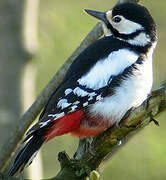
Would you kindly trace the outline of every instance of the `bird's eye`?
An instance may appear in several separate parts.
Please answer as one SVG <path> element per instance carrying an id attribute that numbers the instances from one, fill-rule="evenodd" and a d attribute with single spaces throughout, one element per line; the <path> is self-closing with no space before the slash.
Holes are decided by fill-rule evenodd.
<path id="1" fill-rule="evenodd" d="M 113 22 L 118 23 L 122 20 L 121 17 L 117 16 L 113 18 Z"/>

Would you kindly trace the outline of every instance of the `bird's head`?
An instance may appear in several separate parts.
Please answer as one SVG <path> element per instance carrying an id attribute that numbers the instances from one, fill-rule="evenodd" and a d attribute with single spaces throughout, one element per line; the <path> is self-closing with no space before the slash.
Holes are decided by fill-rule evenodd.
<path id="1" fill-rule="evenodd" d="M 157 39 L 156 30 L 156 26 L 154 21 L 148 10 L 144 7 L 135 3 L 122 3 L 117 5 L 111 10 L 109 10 L 105 12 L 100 12 L 86 9 L 85 11 L 89 14 L 99 19 L 103 22 L 103 28 L 106 36 L 113 35 L 121 40 L 125 41 L 133 45 L 140 46 L 144 46 L 149 45 L 156 41 Z"/>

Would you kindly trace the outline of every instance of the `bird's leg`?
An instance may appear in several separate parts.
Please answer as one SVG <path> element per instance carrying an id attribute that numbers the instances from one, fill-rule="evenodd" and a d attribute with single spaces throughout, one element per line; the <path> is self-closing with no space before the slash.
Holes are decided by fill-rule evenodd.
<path id="1" fill-rule="evenodd" d="M 86 137 L 88 138 L 81 139 L 80 138 L 79 143 L 76 153 L 74 154 L 74 158 L 76 159 L 80 159 L 83 155 L 83 154 L 89 150 L 89 152 L 93 155 L 95 155 L 94 148 L 94 142 L 93 144 L 94 138 L 92 137 Z"/>
<path id="2" fill-rule="evenodd" d="M 95 156 L 94 143 L 96 137 L 87 137 L 86 140 L 87 146 L 87 150 L 90 150 L 88 151 L 92 154 L 91 155 Z"/>
<path id="3" fill-rule="evenodd" d="M 86 138 L 81 139 L 79 140 L 79 144 L 77 149 L 74 155 L 75 160 L 76 159 L 80 159 L 83 155 L 86 150 Z"/>
<path id="4" fill-rule="evenodd" d="M 159 126 L 159 122 L 158 121 L 154 119 L 152 112 L 149 113 L 150 118 L 150 122 L 152 122 L 157 126 Z"/>

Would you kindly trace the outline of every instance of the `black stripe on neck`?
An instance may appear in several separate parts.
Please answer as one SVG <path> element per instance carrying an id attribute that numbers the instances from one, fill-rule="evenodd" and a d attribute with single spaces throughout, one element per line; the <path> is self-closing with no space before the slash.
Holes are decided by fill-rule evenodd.
<path id="1" fill-rule="evenodd" d="M 137 31 L 130 34 L 125 34 L 119 33 L 116 29 L 115 30 L 111 24 L 107 24 L 107 28 L 110 29 L 114 36 L 117 37 L 124 39 L 124 40 L 128 40 L 133 39 L 137 36 L 142 32 L 144 32 L 144 30 L 137 30 Z"/>

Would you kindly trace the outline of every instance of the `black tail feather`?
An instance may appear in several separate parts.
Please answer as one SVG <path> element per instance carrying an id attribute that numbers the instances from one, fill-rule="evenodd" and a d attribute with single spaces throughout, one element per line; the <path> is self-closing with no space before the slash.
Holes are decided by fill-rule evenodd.
<path id="1" fill-rule="evenodd" d="M 13 165 L 9 171 L 8 174 L 8 176 L 13 176 L 18 175 L 23 171 L 24 167 L 26 167 L 30 165 L 33 159 L 36 155 L 39 149 L 42 145 L 44 143 L 44 139 L 40 136 L 35 134 L 27 143 L 23 148 L 18 154 L 15 160 Z"/>

